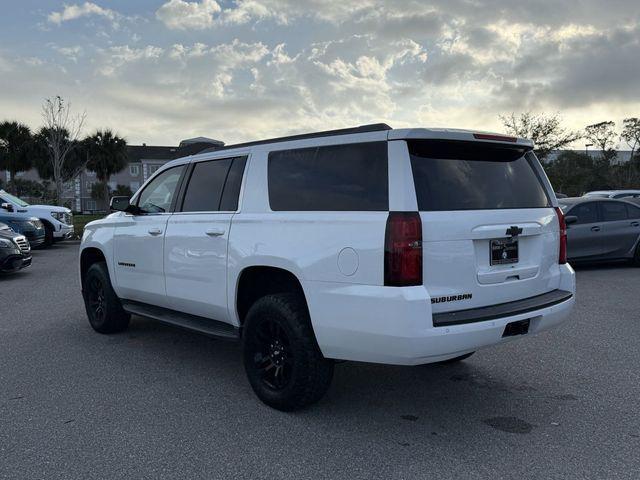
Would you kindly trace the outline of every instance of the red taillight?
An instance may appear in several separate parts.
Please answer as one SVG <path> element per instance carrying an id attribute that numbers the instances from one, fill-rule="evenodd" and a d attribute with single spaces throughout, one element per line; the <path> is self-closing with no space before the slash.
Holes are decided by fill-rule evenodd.
<path id="1" fill-rule="evenodd" d="M 422 284 L 422 231 L 421 220 L 418 212 L 390 212 L 386 226 L 385 242 L 384 275 L 386 286 L 410 286 Z"/>
<path id="2" fill-rule="evenodd" d="M 483 140 L 498 141 L 508 142 L 515 143 L 517 142 L 517 137 L 506 136 L 493 134 L 488 134 L 474 133 L 473 135 L 475 139 Z"/>
<path id="3" fill-rule="evenodd" d="M 559 254 L 559 264 L 567 264 L 567 232 L 565 220 L 564 215 L 562 211 L 559 207 L 554 207 L 558 218 L 559 224 L 560 239 Z"/>

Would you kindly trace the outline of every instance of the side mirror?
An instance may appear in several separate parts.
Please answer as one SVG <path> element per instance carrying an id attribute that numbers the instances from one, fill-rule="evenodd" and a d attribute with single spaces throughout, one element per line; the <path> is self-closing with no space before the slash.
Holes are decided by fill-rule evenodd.
<path id="1" fill-rule="evenodd" d="M 578 217 L 573 215 L 570 215 L 565 217 L 565 224 L 568 225 L 576 223 L 578 221 Z"/>
<path id="2" fill-rule="evenodd" d="M 130 198 L 126 196 L 113 196 L 110 201 L 110 211 L 127 211 L 130 206 Z"/>
<path id="3" fill-rule="evenodd" d="M 1 205 L 0 203 L 0 208 L 1 208 L 8 211 L 9 212 L 13 212 L 13 205 L 9 203 L 2 203 Z"/>

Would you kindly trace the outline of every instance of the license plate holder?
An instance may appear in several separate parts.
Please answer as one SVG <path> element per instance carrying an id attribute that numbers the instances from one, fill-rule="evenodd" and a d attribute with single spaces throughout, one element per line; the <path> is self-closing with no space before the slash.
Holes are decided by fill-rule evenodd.
<path id="1" fill-rule="evenodd" d="M 518 238 L 503 238 L 501 239 L 492 239 L 490 242 L 490 265 L 500 265 L 517 263 L 519 258 Z"/>

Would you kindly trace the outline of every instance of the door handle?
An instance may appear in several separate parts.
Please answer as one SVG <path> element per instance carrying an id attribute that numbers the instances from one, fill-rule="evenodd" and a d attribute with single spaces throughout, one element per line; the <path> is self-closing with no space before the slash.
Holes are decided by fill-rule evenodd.
<path id="1" fill-rule="evenodd" d="M 597 232 L 600 231 L 600 227 L 598 226 L 593 226 L 591 229 L 591 231 Z"/>
<path id="2" fill-rule="evenodd" d="M 216 228 L 211 228 L 207 230 L 206 229 L 205 234 L 211 237 L 220 236 L 224 235 L 225 231 L 224 229 Z"/>
<path id="3" fill-rule="evenodd" d="M 636 227 L 640 226 L 640 223 L 636 221 L 632 221 L 634 222 L 631 222 L 631 226 Z"/>
<path id="4" fill-rule="evenodd" d="M 153 229 L 149 229 L 148 232 L 151 235 L 156 236 L 161 234 L 162 232 L 162 230 L 158 228 L 151 228 Z"/>

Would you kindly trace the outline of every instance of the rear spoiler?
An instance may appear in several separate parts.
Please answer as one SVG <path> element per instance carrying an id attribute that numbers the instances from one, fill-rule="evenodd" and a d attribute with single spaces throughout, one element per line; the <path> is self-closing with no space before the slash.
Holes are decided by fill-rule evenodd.
<path id="1" fill-rule="evenodd" d="M 395 140 L 410 139 L 417 140 L 421 139 L 428 140 L 440 140 L 473 142 L 499 144 L 507 146 L 516 146 L 529 151 L 535 147 L 531 140 L 523 138 L 488 132 L 475 132 L 466 130 L 446 129 L 430 129 L 416 128 L 414 129 L 398 129 L 390 130 L 388 134 L 388 140 Z"/>

